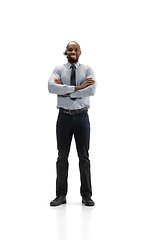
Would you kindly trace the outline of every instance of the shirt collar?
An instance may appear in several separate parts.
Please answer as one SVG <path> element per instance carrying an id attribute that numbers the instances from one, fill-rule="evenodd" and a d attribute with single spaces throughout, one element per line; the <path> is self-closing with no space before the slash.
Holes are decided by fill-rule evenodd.
<path id="1" fill-rule="evenodd" d="M 76 67 L 76 70 L 78 68 L 80 64 L 79 63 L 78 61 L 74 66 Z M 66 64 L 68 68 L 72 68 L 70 67 L 72 66 L 68 61 L 67 64 Z"/>

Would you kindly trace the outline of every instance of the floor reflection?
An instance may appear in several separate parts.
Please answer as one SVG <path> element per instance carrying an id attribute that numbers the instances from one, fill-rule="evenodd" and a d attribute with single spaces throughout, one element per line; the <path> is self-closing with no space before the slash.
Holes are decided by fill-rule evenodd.
<path id="1" fill-rule="evenodd" d="M 54 228 L 55 232 L 54 235 L 56 235 L 56 240 L 71 240 L 75 238 L 76 236 L 76 240 L 86 240 L 90 239 L 91 235 L 92 220 L 92 216 L 94 209 L 94 207 L 87 207 L 81 204 L 73 203 L 69 203 L 53 208 L 52 209 L 55 217 Z"/>

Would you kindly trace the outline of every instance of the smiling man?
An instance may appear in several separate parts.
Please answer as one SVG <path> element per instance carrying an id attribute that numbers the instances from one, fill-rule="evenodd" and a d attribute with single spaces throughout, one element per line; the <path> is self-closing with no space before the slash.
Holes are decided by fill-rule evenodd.
<path id="1" fill-rule="evenodd" d="M 79 44 L 75 42 L 72 42 L 68 44 L 66 50 L 64 54 L 67 55 L 68 59 L 68 61 L 72 64 L 74 64 L 78 62 L 79 57 L 81 54 L 81 52 Z M 75 49 L 75 51 L 72 50 Z"/>
<path id="2" fill-rule="evenodd" d="M 90 124 L 88 114 L 88 109 L 90 108 L 90 104 L 89 97 L 95 94 L 96 87 L 96 83 L 94 73 L 91 67 L 78 63 L 81 53 L 81 49 L 78 43 L 73 41 L 68 44 L 64 53 L 68 60 L 67 64 L 62 65 L 55 68 L 48 82 L 48 88 L 50 93 L 57 94 L 57 107 L 59 111 L 56 128 L 57 139 L 58 157 L 56 165 L 57 172 L 56 187 L 56 197 L 50 204 L 50 206 L 57 206 L 66 203 L 66 198 L 68 187 L 68 165 L 69 167 L 68 159 L 72 138 L 74 134 L 79 161 L 80 177 L 81 182 L 80 193 L 82 197 L 82 203 L 88 206 L 94 206 L 95 204 L 91 198 L 92 194 L 91 178 L 90 169 L 89 151 L 90 133 Z"/>

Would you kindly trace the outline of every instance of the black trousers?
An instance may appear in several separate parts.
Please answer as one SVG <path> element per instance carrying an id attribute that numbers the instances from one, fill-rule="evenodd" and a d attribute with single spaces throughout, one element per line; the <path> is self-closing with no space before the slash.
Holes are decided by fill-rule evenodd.
<path id="1" fill-rule="evenodd" d="M 66 196 L 68 188 L 67 177 L 68 179 L 68 165 L 69 167 L 68 159 L 71 143 L 72 137 L 74 134 L 76 145 L 76 147 L 79 159 L 80 178 L 81 182 L 80 192 L 81 196 L 92 196 L 91 182 L 90 165 L 89 155 L 88 150 L 89 152 L 90 130 L 90 124 L 88 114 L 87 112 L 75 115 L 71 115 L 64 113 L 59 113 L 56 127 L 57 139 L 58 157 L 56 165 L 57 170 L 56 191 L 56 196 Z"/>

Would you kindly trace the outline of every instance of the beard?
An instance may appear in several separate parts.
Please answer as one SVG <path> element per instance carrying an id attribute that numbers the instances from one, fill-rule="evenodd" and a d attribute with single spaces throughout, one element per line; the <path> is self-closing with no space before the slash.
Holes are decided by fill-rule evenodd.
<path id="1" fill-rule="evenodd" d="M 74 63 L 78 61 L 78 56 L 75 57 L 77 58 L 72 58 L 69 56 L 67 56 L 69 62 Z"/>

